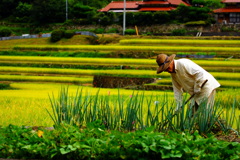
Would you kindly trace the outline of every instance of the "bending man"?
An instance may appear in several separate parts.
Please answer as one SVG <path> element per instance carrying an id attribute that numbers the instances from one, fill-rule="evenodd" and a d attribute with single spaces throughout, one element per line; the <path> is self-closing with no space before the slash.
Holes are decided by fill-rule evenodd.
<path id="1" fill-rule="evenodd" d="M 209 73 L 201 67 L 192 61 L 188 59 L 184 59 L 174 60 L 174 59 L 176 55 L 174 54 L 170 56 L 168 56 L 165 54 L 159 54 L 156 59 L 156 61 L 158 65 L 157 74 L 161 73 L 161 72 L 165 71 L 171 74 L 174 93 L 174 96 L 177 102 L 178 106 L 178 107 L 183 105 L 182 104 L 183 92 L 186 92 L 194 96 L 195 104 L 195 111 L 197 110 L 199 105 L 207 98 L 208 99 L 207 103 L 209 107 L 213 106 L 214 104 L 214 98 L 216 91 L 216 87 L 217 89 L 220 85 L 216 79 Z"/>

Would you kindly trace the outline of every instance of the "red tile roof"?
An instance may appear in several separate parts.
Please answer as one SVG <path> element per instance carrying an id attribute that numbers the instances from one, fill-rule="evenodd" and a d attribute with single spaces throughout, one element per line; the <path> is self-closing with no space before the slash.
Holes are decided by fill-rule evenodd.
<path id="1" fill-rule="evenodd" d="M 145 2 L 141 1 L 126 1 L 126 9 L 129 10 L 144 11 L 144 9 L 143 9 L 138 10 L 138 8 L 142 8 L 138 6 L 144 6 L 145 4 L 149 4 L 153 5 L 157 4 L 170 5 L 170 4 L 175 5 L 186 4 L 184 5 L 190 6 L 190 5 L 186 3 L 181 0 L 169 0 L 165 1 L 149 1 Z M 97 11 L 103 12 L 107 12 L 111 10 L 122 10 L 123 8 L 123 6 L 124 2 L 122 1 L 112 1 L 112 2 L 108 4 L 105 8 L 104 8 Z M 153 9 L 153 10 L 150 11 L 158 11 Z"/>
<path id="2" fill-rule="evenodd" d="M 107 12 L 111 9 L 123 9 L 124 2 L 122 1 L 112 1 L 112 2 L 108 4 L 105 8 L 99 10 L 99 11 L 106 12 Z M 127 1 L 126 4 L 126 9 L 137 9 L 138 7 L 138 5 L 136 3 L 140 1 Z"/>
<path id="3" fill-rule="evenodd" d="M 233 13 L 240 12 L 240 8 L 222 8 L 214 10 L 214 13 Z"/>
<path id="4" fill-rule="evenodd" d="M 139 5 L 154 4 L 170 4 L 177 5 L 184 4 L 188 6 L 190 5 L 185 2 L 181 0 L 169 0 L 167 1 L 149 1 L 143 2 L 145 1 L 139 1 L 138 3 Z"/>
<path id="5" fill-rule="evenodd" d="M 184 4 L 188 6 L 189 6 L 191 5 L 181 0 L 168 0 L 168 2 L 174 5 L 177 5 Z"/>
<path id="6" fill-rule="evenodd" d="M 169 7 L 149 7 L 147 8 L 140 8 L 139 11 L 170 11 L 175 9 L 177 8 Z"/>
<path id="7" fill-rule="evenodd" d="M 138 5 L 142 5 L 155 4 L 169 4 L 169 2 L 167 1 L 149 1 L 143 2 L 145 1 L 140 1 L 136 3 L 140 4 Z"/>

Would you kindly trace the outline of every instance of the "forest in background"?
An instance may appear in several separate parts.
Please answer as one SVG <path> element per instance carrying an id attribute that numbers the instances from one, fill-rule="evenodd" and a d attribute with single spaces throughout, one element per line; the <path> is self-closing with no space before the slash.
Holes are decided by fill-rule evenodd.
<path id="1" fill-rule="evenodd" d="M 0 22 L 21 23 L 27 23 L 41 25 L 52 23 L 63 23 L 71 25 L 93 25 L 91 24 L 108 25 L 122 23 L 122 13 L 102 13 L 97 11 L 104 7 L 112 1 L 110 0 L 45 0 L 0 0 Z M 188 7 L 181 4 L 176 10 L 169 12 L 135 12 L 137 13 L 129 12 L 127 14 L 127 18 L 132 20 L 126 25 L 148 25 L 155 24 L 178 23 L 185 23 L 191 21 L 205 21 L 207 25 L 214 23 L 213 15 L 211 14 L 213 9 L 223 7 L 219 0 L 194 0 L 190 1 L 192 6 Z M 68 11 L 66 15 L 66 7 Z M 67 1 L 67 7 L 65 6 Z"/>

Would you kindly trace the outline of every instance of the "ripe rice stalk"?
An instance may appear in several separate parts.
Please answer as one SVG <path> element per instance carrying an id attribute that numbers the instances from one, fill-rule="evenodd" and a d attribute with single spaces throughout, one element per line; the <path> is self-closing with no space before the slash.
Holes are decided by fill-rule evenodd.
<path id="1" fill-rule="evenodd" d="M 32 45 L 20 45 L 13 48 L 16 50 L 36 50 L 45 51 L 49 50 L 53 51 L 66 50 L 70 51 L 77 50 L 84 50 L 82 51 L 88 50 L 92 51 L 96 50 L 107 51 L 133 51 L 163 51 L 182 52 L 230 52 L 234 52 L 239 53 L 240 49 L 239 47 L 201 47 L 195 46 L 197 47 L 189 46 L 127 46 L 119 45 L 121 46 L 109 45 L 63 45 L 65 46 L 59 45 L 36 45 L 38 46 Z"/>
<path id="2" fill-rule="evenodd" d="M 239 88 L 240 86 L 239 80 L 238 82 L 236 78 L 235 80 L 218 80 L 221 85 L 221 88 Z"/>
<path id="3" fill-rule="evenodd" d="M 30 63 L 39 64 L 37 63 L 46 64 L 62 64 L 83 65 L 118 65 L 143 66 L 156 67 L 156 63 L 155 59 L 133 59 L 123 58 L 119 59 L 113 58 L 96 58 L 76 57 L 54 57 L 24 56 L 0 56 L 0 62 L 2 63 L 6 62 L 7 63 Z M 206 67 L 240 67 L 240 61 L 238 60 L 230 60 L 226 61 L 214 60 L 192 60 L 196 63 L 201 66 Z"/>
<path id="4" fill-rule="evenodd" d="M 103 65 L 147 65 L 155 65 L 155 61 L 154 61 L 150 59 L 131 59 L 123 58 L 119 59 L 113 58 L 97 58 L 77 57 L 49 57 L 29 56 L 0 56 L 0 60 L 1 62 L 5 62 L 24 63 L 40 63 L 49 64 L 47 63 L 53 64 L 51 63 L 58 64 L 80 64 Z"/>
<path id="5" fill-rule="evenodd" d="M 135 45 L 137 44 L 142 45 L 140 44 L 146 45 L 150 45 L 171 44 L 176 44 L 174 45 L 182 44 L 187 45 L 185 44 L 192 45 L 225 45 L 223 46 L 230 45 L 240 45 L 240 42 L 237 40 L 196 40 L 190 39 L 192 40 L 182 39 L 122 39 L 124 40 L 120 40 L 120 44 L 123 45 L 130 45 L 134 44 Z"/>
<path id="6" fill-rule="evenodd" d="M 74 69 L 69 69 L 49 68 L 44 68 L 24 67 L 6 67 L 4 66 L 0 68 L 1 73 L 2 72 L 6 72 L 10 73 L 11 72 L 28 73 L 47 74 L 59 74 L 78 75 L 108 75 L 124 77 L 155 77 L 153 78 L 160 77 L 170 77 L 170 75 L 168 73 L 164 72 L 161 74 L 156 74 L 156 71 L 154 70 L 118 70 L 117 74 L 116 75 L 116 70 L 94 70 Z M 235 80 L 239 80 L 240 78 L 240 73 L 219 72 L 218 72 L 210 72 L 212 75 L 218 79 L 224 79 Z"/>
<path id="7" fill-rule="evenodd" d="M 150 77 L 155 78 L 160 76 L 163 77 L 169 77 L 169 74 L 165 73 L 158 75 L 157 76 L 156 71 L 150 70 L 118 70 L 117 74 L 116 71 L 117 70 L 94 70 L 76 69 L 68 69 L 50 68 L 43 68 L 25 67 L 1 67 L 0 70 L 1 72 L 5 72 L 9 73 L 13 72 L 24 73 L 32 73 L 43 74 L 47 74 L 74 75 L 108 75 L 122 77 L 140 77 L 144 78 L 145 77 L 152 78 Z"/>

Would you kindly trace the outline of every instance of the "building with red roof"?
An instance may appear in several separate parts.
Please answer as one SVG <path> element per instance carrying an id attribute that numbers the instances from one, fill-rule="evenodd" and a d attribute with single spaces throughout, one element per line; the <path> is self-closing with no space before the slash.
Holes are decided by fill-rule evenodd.
<path id="1" fill-rule="evenodd" d="M 240 0 L 222 0 L 221 3 L 225 4 L 225 7 L 223 8 L 218 9 L 214 10 L 215 16 L 216 14 L 216 18 L 218 22 L 219 23 L 226 23 L 224 24 L 228 23 L 239 24 L 240 22 Z"/>
<path id="2" fill-rule="evenodd" d="M 182 0 L 143 0 L 141 1 L 126 1 L 126 11 L 129 12 L 150 11 L 148 12 L 163 11 L 170 11 L 175 9 L 181 4 L 183 4 L 189 6 L 191 5 L 187 3 Z M 99 12 L 123 12 L 124 8 L 124 1 L 112 1 L 112 2 L 108 4 L 105 8 L 99 10 Z"/>

